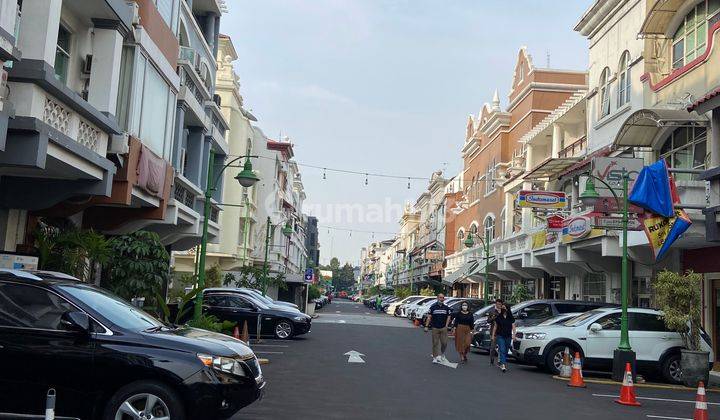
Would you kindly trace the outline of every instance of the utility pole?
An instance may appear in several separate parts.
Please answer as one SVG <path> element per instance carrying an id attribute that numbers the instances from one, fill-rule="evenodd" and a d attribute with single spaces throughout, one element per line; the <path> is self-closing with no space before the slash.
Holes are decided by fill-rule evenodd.
<path id="1" fill-rule="evenodd" d="M 267 286 L 268 269 L 269 247 L 272 226 L 271 219 L 268 215 L 267 220 L 266 232 L 265 245 L 265 252 L 263 269 L 262 290 L 263 296 L 266 294 Z"/>

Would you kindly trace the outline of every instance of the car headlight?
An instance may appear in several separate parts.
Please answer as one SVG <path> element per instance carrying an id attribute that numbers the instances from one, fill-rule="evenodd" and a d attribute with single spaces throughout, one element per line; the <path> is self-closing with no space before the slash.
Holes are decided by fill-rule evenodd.
<path id="1" fill-rule="evenodd" d="M 530 332 L 532 333 L 525 333 L 524 336 L 525 339 L 534 340 L 544 340 L 546 337 L 546 333 L 534 333 Z"/>
<path id="2" fill-rule="evenodd" d="M 243 366 L 236 360 L 231 358 L 207 355 L 205 354 L 197 354 L 198 359 L 206 366 L 222 372 L 239 376 L 247 376 Z"/>
<path id="3" fill-rule="evenodd" d="M 293 320 L 301 322 L 303 322 L 307 321 L 308 317 L 303 315 L 298 315 L 293 318 Z"/>

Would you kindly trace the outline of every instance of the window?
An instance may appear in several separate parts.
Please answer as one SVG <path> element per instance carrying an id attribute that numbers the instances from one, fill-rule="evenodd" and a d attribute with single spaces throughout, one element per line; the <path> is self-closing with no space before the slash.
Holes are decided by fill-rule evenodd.
<path id="1" fill-rule="evenodd" d="M 457 238 L 461 240 L 464 239 L 465 235 L 463 228 L 458 231 Z"/>
<path id="2" fill-rule="evenodd" d="M 244 299 L 240 297 L 232 296 L 233 297 L 228 297 L 228 303 L 229 303 L 228 307 L 243 309 L 253 310 L 254 306 Z"/>
<path id="3" fill-rule="evenodd" d="M 610 69 L 606 67 L 603 71 L 601 75 L 600 82 L 600 119 L 610 114 Z"/>
<path id="4" fill-rule="evenodd" d="M 520 312 L 525 319 L 542 319 L 547 318 L 552 316 L 552 310 L 549 304 L 533 304 L 521 310 Z"/>
<path id="5" fill-rule="evenodd" d="M 601 325 L 603 330 L 620 330 L 621 322 L 621 313 L 613 313 L 600 318 L 595 322 Z"/>
<path id="6" fill-rule="evenodd" d="M 67 83 L 68 71 L 71 47 L 71 33 L 61 24 L 58 30 L 58 35 L 55 58 L 54 68 L 55 72 L 55 77 L 63 83 Z"/>
<path id="7" fill-rule="evenodd" d="M 628 313 L 628 320 L 629 330 L 634 331 L 664 332 L 669 331 L 666 327 L 663 317 L 658 315 L 646 313 Z"/>
<path id="8" fill-rule="evenodd" d="M 133 48 L 129 46 L 125 46 L 122 51 L 119 84 L 117 105 L 116 106 L 116 113 L 118 122 L 123 129 L 127 131 L 129 122 L 128 119 L 130 108 L 131 93 L 134 58 L 134 52 Z"/>
<path id="9" fill-rule="evenodd" d="M 472 235 L 476 237 L 478 232 L 478 226 L 476 223 L 472 223 L 469 230 L 472 234 Z"/>
<path id="10" fill-rule="evenodd" d="M 622 56 L 620 62 L 618 75 L 618 91 L 617 104 L 619 109 L 621 107 L 630 101 L 631 86 L 630 59 L 629 51 L 625 51 Z"/>
<path id="11" fill-rule="evenodd" d="M 503 208 L 500 215 L 501 219 L 500 223 L 501 223 L 500 229 L 501 233 L 500 237 L 504 237 L 506 234 L 505 229 L 507 218 L 506 208 Z"/>
<path id="12" fill-rule="evenodd" d="M 32 286 L 8 283 L 2 283 L 0 287 L 0 326 L 56 330 L 63 330 L 61 322 L 62 315 L 67 312 L 76 310 L 73 306 L 59 296 L 44 289 Z"/>
<path id="13" fill-rule="evenodd" d="M 172 143 L 172 128 L 176 103 L 175 94 L 149 60 L 143 54 L 137 54 L 135 77 L 132 102 L 132 111 L 130 121 L 130 132 L 138 137 L 156 153 L 164 158 L 169 160 Z"/>
<path id="14" fill-rule="evenodd" d="M 706 141 L 707 133 L 705 128 L 701 127 L 680 127 L 673 132 L 664 143 L 660 150 L 660 158 L 665 159 L 669 167 L 673 168 L 688 169 L 705 169 L 705 162 L 707 154 L 707 146 Z M 693 176 L 690 174 L 685 174 L 677 173 L 673 176 L 678 180 L 689 180 Z"/>
<path id="15" fill-rule="evenodd" d="M 154 0 L 158 11 L 161 16 L 165 22 L 172 30 L 173 34 L 177 34 L 179 5 L 178 0 Z"/>
<path id="16" fill-rule="evenodd" d="M 492 241 L 495 237 L 495 219 L 491 216 L 487 216 L 484 221 L 484 230 L 485 238 L 488 238 Z"/>
<path id="17" fill-rule="evenodd" d="M 485 195 L 489 194 L 495 191 L 496 188 L 495 184 L 496 172 L 496 160 L 494 159 L 488 166 L 485 176 Z"/>
<path id="18" fill-rule="evenodd" d="M 677 69 L 687 64 L 702 54 L 706 47 L 708 35 L 708 28 L 718 21 L 720 6 L 720 1 L 716 0 L 703 0 L 693 8 L 688 13 L 673 36 L 672 51 L 672 69 Z"/>
<path id="19" fill-rule="evenodd" d="M 605 283 L 605 276 L 601 273 L 588 273 L 583 280 L 583 301 L 604 302 L 606 296 Z"/>

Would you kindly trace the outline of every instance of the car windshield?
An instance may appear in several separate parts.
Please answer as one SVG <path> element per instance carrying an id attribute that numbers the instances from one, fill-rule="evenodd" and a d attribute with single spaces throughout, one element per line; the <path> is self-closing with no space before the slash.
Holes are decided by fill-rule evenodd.
<path id="1" fill-rule="evenodd" d="M 587 322 L 591 318 L 596 315 L 607 312 L 603 309 L 596 309 L 586 312 L 563 323 L 563 325 L 571 327 L 575 327 L 583 324 Z"/>
<path id="2" fill-rule="evenodd" d="M 564 320 L 565 321 L 577 317 L 577 314 L 570 316 L 566 314 L 562 314 L 548 319 L 537 325 L 542 326 L 552 325 L 560 322 Z"/>
<path id="3" fill-rule="evenodd" d="M 489 310 L 495 306 L 496 305 L 492 304 L 477 310 L 474 314 L 475 317 L 480 317 L 485 315 Z"/>
<path id="4" fill-rule="evenodd" d="M 164 324 L 139 308 L 135 307 L 110 293 L 103 290 L 98 289 L 79 284 L 75 285 L 63 285 L 59 286 L 63 291 L 71 295 L 84 303 L 110 322 L 119 327 L 135 331 L 141 331 L 149 328 L 162 327 Z"/>

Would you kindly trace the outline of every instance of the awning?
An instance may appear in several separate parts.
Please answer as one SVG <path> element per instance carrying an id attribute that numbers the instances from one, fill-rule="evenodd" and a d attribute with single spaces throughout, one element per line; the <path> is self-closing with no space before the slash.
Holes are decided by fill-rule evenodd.
<path id="1" fill-rule="evenodd" d="M 687 0 L 658 0 L 650 9 L 645 19 L 638 35 L 641 37 L 656 36 L 665 36 L 671 22 L 680 8 Z"/>
<path id="2" fill-rule="evenodd" d="M 540 164 L 530 171 L 524 178 L 532 180 L 547 179 L 555 177 L 582 159 L 581 157 L 555 158 L 550 157 L 546 159 Z"/>
<path id="3" fill-rule="evenodd" d="M 711 111 L 712 109 L 720 107 L 720 87 L 717 87 L 706 94 L 701 98 L 696 101 L 687 108 L 688 112 L 696 111 L 701 114 Z"/>
<path id="4" fill-rule="evenodd" d="M 686 126 L 707 127 L 709 124 L 707 118 L 696 113 L 689 113 L 685 110 L 665 109 L 642 109 L 629 116 L 619 131 L 613 143 L 617 146 L 643 146 L 647 147 L 651 146 L 660 135 L 667 130 Z"/>
<path id="5" fill-rule="evenodd" d="M 452 273 L 446 277 L 442 279 L 442 283 L 448 286 L 452 286 L 456 283 L 475 271 L 479 264 L 477 261 L 469 261 L 464 264 L 457 270 Z"/>

